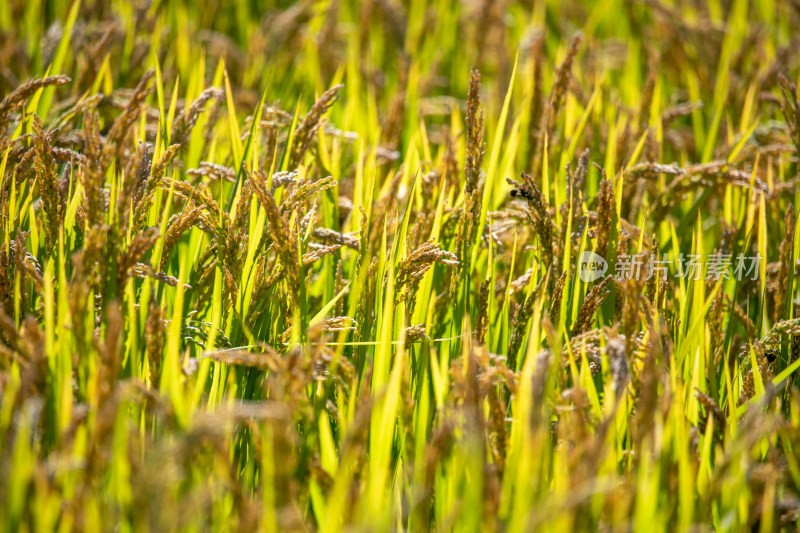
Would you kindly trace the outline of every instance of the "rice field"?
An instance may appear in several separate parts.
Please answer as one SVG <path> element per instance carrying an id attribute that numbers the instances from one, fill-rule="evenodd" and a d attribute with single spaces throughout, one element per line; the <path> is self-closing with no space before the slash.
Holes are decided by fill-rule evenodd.
<path id="1" fill-rule="evenodd" d="M 195 2 L 183 0 L 1 0 L 0 16 L 0 530 L 12 532 L 277 531 L 792 531 L 800 528 L 800 300 L 797 295 L 800 187 L 800 3 L 796 0 L 362 0 Z"/>

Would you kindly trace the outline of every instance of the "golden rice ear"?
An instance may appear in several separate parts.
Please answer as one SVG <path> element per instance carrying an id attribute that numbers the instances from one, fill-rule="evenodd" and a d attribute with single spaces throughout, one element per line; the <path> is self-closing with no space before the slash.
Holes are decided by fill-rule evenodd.
<path id="1" fill-rule="evenodd" d="M 132 221 L 132 230 L 134 233 L 139 231 L 143 228 L 150 210 L 155 193 L 160 185 L 167 169 L 176 156 L 180 145 L 176 144 L 169 146 L 143 177 L 143 181 L 139 184 L 136 194 L 138 200 L 134 207 Z"/>
<path id="2" fill-rule="evenodd" d="M 66 201 L 61 196 L 58 180 L 53 163 L 54 159 L 49 141 L 43 131 L 42 122 L 38 115 L 34 114 L 32 122 L 32 127 L 34 135 L 34 165 L 39 183 L 45 220 L 45 237 L 47 246 L 51 253 L 55 251 L 58 239 L 59 228 L 62 222 L 66 208 Z"/>
<path id="3" fill-rule="evenodd" d="M 725 337 L 724 324 L 724 310 L 723 306 L 724 300 L 723 295 L 723 291 L 718 291 L 709 310 L 708 319 L 710 338 L 711 351 L 716 364 L 720 363 L 723 351 Z"/>
<path id="4" fill-rule="evenodd" d="M 594 319 L 594 315 L 597 309 L 609 294 L 608 287 L 613 280 L 613 277 L 609 275 L 601 281 L 595 284 L 585 298 L 581 306 L 577 317 L 573 325 L 572 332 L 575 335 L 582 333 L 588 329 Z"/>
<path id="5" fill-rule="evenodd" d="M 781 102 L 781 106 L 789 133 L 793 143 L 798 153 L 800 153 L 800 101 L 798 101 L 798 90 L 796 85 L 790 82 L 783 74 L 779 74 L 778 77 L 783 99 Z"/>
<path id="6" fill-rule="evenodd" d="M 289 285 L 290 293 L 293 297 L 299 295 L 299 273 L 297 236 L 290 232 L 281 216 L 280 211 L 271 191 L 267 190 L 265 183 L 256 176 L 249 174 L 249 178 L 253 183 L 253 188 L 257 197 L 265 210 L 271 237 L 276 247 L 281 264 L 286 272 Z M 292 301 L 298 301 L 294 297 Z"/>
<path id="7" fill-rule="evenodd" d="M 558 269 L 558 248 L 553 238 L 555 232 L 549 204 L 539 188 L 527 173 L 522 173 L 522 182 L 518 182 L 507 177 L 507 182 L 519 188 L 519 195 L 526 199 L 528 204 L 528 212 L 539 240 L 539 246 L 542 257 L 543 270 Z M 556 279 L 550 278 L 548 291 L 552 291 Z"/>
<path id="8" fill-rule="evenodd" d="M 146 253 L 150 251 L 158 239 L 159 233 L 157 228 L 151 227 L 145 232 L 136 234 L 128 244 L 124 252 L 120 250 L 117 260 L 117 281 L 116 285 L 118 293 L 117 297 L 121 297 L 128 279 L 134 266 L 143 258 Z"/>
<path id="9" fill-rule="evenodd" d="M 377 257 L 372 257 L 371 261 L 367 268 L 365 283 L 366 285 L 363 291 L 363 296 L 357 304 L 355 318 L 356 322 L 361 325 L 362 331 L 369 332 L 374 316 L 376 292 L 377 273 L 379 262 Z M 367 340 L 360 335 L 358 335 L 359 340 Z"/>
<path id="10" fill-rule="evenodd" d="M 465 185 L 464 192 L 464 203 L 458 227 L 456 241 L 456 251 L 462 262 L 462 268 L 457 270 L 452 276 L 449 290 L 451 294 L 456 294 L 461 281 L 462 272 L 470 272 L 471 249 L 480 220 L 483 192 L 480 186 L 481 168 L 485 151 L 483 111 L 480 107 L 480 72 L 476 69 L 471 69 L 470 80 L 467 98 L 466 131 Z"/>
<path id="11" fill-rule="evenodd" d="M 550 319 L 556 327 L 559 325 L 564 287 L 569 279 L 569 271 L 565 270 L 558 279 L 553 290 L 551 300 L 551 304 L 549 312 Z"/>
<path id="12" fill-rule="evenodd" d="M 301 262 L 302 266 L 307 266 L 319 260 L 327 255 L 333 254 L 341 248 L 341 245 L 334 245 L 330 246 L 322 246 L 311 251 L 303 255 Z"/>
<path id="13" fill-rule="evenodd" d="M 342 259 L 338 259 L 334 282 L 334 294 L 338 295 L 344 293 L 346 286 L 343 271 L 343 264 Z M 334 311 L 335 315 L 340 316 L 344 315 L 345 311 L 344 309 L 346 297 L 339 297 L 336 302 Z"/>
<path id="14" fill-rule="evenodd" d="M 772 321 L 775 323 L 784 318 L 791 318 L 784 316 L 785 312 L 786 297 L 788 293 L 790 299 L 793 292 L 793 287 L 789 287 L 789 277 L 790 269 L 794 271 L 793 258 L 798 255 L 794 248 L 795 224 L 796 224 L 794 206 L 790 203 L 787 207 L 784 218 L 784 236 L 779 247 L 779 253 L 777 283 L 774 290 L 773 299 Z"/>
<path id="15" fill-rule="evenodd" d="M 297 185 L 289 196 L 281 203 L 280 210 L 282 215 L 286 213 L 304 206 L 311 198 L 324 191 L 335 187 L 338 183 L 331 175 L 316 181 L 311 181 L 303 180 Z"/>
<path id="16" fill-rule="evenodd" d="M 473 69 L 470 74 L 470 81 L 467 102 L 466 124 L 467 128 L 467 148 L 465 169 L 466 181 L 466 192 L 472 195 L 476 192 L 480 177 L 480 171 L 484 155 L 485 145 L 483 136 L 484 124 L 483 112 L 480 108 L 480 73 L 477 69 Z"/>
<path id="17" fill-rule="evenodd" d="M 508 343 L 507 352 L 507 364 L 509 369 L 513 372 L 517 372 L 517 366 L 518 354 L 522 345 L 522 342 L 528 330 L 528 323 L 533 315 L 535 303 L 538 298 L 543 297 L 542 293 L 545 283 L 549 276 L 545 276 L 535 287 L 528 292 L 523 303 L 518 308 L 511 322 L 511 335 Z"/>
<path id="18" fill-rule="evenodd" d="M 402 137 L 406 117 L 407 107 L 407 100 L 409 92 L 409 72 L 411 65 L 411 58 L 404 53 L 399 55 L 398 60 L 397 73 L 398 81 L 396 89 L 393 93 L 388 103 L 380 125 L 381 135 L 381 145 L 393 150 L 397 149 Z"/>
<path id="19" fill-rule="evenodd" d="M 655 304 L 657 293 L 657 285 L 658 281 L 664 281 L 658 272 L 648 271 L 645 292 L 646 295 L 651 304 Z M 660 260 L 660 254 L 657 236 L 653 235 L 651 239 L 652 241 L 647 262 L 651 261 L 654 266 L 656 261 Z"/>
<path id="20" fill-rule="evenodd" d="M 5 97 L 0 103 L 0 131 L 3 131 L 8 124 L 8 115 L 24 104 L 28 99 L 41 89 L 47 87 L 63 85 L 72 81 L 70 77 L 63 75 L 56 75 L 37 79 L 28 80 Z"/>
<path id="21" fill-rule="evenodd" d="M 622 396 L 626 389 L 630 379 L 629 358 L 633 356 L 627 349 L 625 340 L 621 339 L 616 328 L 610 329 L 606 327 L 606 344 L 605 349 L 608 357 L 611 377 L 612 381 L 612 389 L 618 397 Z"/>
<path id="22" fill-rule="evenodd" d="M 332 245 L 336 244 L 350 248 L 356 251 L 359 251 L 361 246 L 359 239 L 327 228 L 317 227 L 312 231 L 312 235 L 323 243 L 328 245 Z"/>
<path id="23" fill-rule="evenodd" d="M 107 143 L 116 147 L 116 153 L 111 150 L 106 150 L 103 155 L 103 162 L 100 167 L 106 168 L 113 155 L 118 155 L 122 147 L 122 141 L 132 130 L 132 126 L 139 119 L 145 100 L 152 91 L 151 83 L 155 75 L 155 71 L 153 69 L 146 71 L 124 108 L 122 112 L 113 123 L 106 137 Z"/>
<path id="24" fill-rule="evenodd" d="M 488 310 L 488 305 L 490 285 L 488 280 L 484 280 L 481 284 L 478 297 L 478 311 L 475 329 L 475 341 L 479 344 L 484 344 L 489 323 Z"/>
<path id="25" fill-rule="evenodd" d="M 536 141 L 528 183 L 526 183 L 529 187 L 534 184 L 530 177 L 540 175 L 543 167 L 542 162 L 544 155 L 544 143 L 547 138 L 551 142 L 558 114 L 562 107 L 564 98 L 571 75 L 572 65 L 579 51 L 583 38 L 582 33 L 578 32 L 570 40 L 565 59 L 556 70 L 555 79 L 548 97 L 540 114 L 541 118 L 538 124 L 538 130 L 535 135 L 530 136 Z M 541 80 L 537 79 L 537 89 Z M 537 71 L 541 69 L 537 65 Z"/>
<path id="26" fill-rule="evenodd" d="M 154 388 L 159 386 L 160 382 L 164 344 L 165 325 L 163 320 L 164 312 L 164 308 L 159 304 L 156 294 L 151 294 L 148 306 L 148 313 L 145 325 L 145 340 L 146 344 L 145 349 L 149 371 L 150 386 Z"/>
<path id="27" fill-rule="evenodd" d="M 193 202 L 191 199 L 184 209 L 179 213 L 172 216 L 168 222 L 162 250 L 161 263 L 160 269 L 164 269 L 169 259 L 170 253 L 181 237 L 186 232 L 197 224 L 202 214 L 202 209 Z"/>
<path id="28" fill-rule="evenodd" d="M 204 177 L 214 180 L 223 180 L 232 183 L 236 183 L 236 172 L 230 167 L 206 161 L 200 161 L 200 167 L 187 170 L 186 174 L 195 178 Z"/>
<path id="29" fill-rule="evenodd" d="M 213 99 L 218 100 L 224 98 L 224 92 L 221 88 L 215 87 L 211 87 L 204 90 L 195 100 L 185 112 L 180 114 L 173 119 L 171 141 L 176 144 L 182 144 L 187 141 L 201 114 L 204 112 L 206 104 Z"/>
<path id="30" fill-rule="evenodd" d="M 598 195 L 597 222 L 595 248 L 595 252 L 603 258 L 607 258 L 608 245 L 612 230 L 611 225 L 614 220 L 616 209 L 615 195 L 613 182 L 606 177 L 605 170 L 595 164 L 595 165 L 604 177 L 600 183 L 600 191 Z"/>
<path id="31" fill-rule="evenodd" d="M 296 169 L 306 152 L 310 147 L 314 137 L 321 124 L 321 120 L 323 116 L 337 100 L 339 91 L 344 87 L 341 83 L 329 89 L 316 101 L 294 133 L 292 151 L 289 161 L 289 169 Z"/>
<path id="32" fill-rule="evenodd" d="M 459 261 L 455 254 L 442 249 L 440 244 L 428 241 L 410 253 L 398 265 L 396 270 L 395 299 L 395 305 L 406 300 L 407 317 L 412 317 L 416 301 L 416 292 L 421 281 L 426 272 L 436 263 L 448 266 L 459 266 Z"/>

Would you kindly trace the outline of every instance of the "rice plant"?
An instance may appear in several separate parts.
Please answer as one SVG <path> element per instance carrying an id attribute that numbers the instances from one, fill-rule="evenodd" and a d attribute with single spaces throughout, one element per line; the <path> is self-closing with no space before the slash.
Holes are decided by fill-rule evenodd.
<path id="1" fill-rule="evenodd" d="M 372 1 L 237 2 L 5 0 L 0 9 L 0 531 L 343 531 L 796 530 L 800 525 L 800 303 L 795 286 L 800 196 L 800 7 L 796 0 Z"/>

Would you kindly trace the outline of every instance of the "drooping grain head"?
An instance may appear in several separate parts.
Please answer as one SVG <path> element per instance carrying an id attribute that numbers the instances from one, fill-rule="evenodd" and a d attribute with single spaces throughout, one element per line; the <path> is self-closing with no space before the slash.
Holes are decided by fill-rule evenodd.
<path id="1" fill-rule="evenodd" d="M 523 186 L 523 195 L 528 202 L 530 208 L 529 215 L 533 222 L 534 227 L 539 239 L 539 244 L 545 270 L 557 268 L 558 251 L 553 238 L 555 233 L 554 226 L 548 202 L 539 188 L 527 174 L 522 173 L 523 180 L 521 184 L 512 180 L 507 180 L 513 185 Z M 548 290 L 552 291 L 555 278 L 551 278 Z"/>
<path id="2" fill-rule="evenodd" d="M 485 147 L 483 132 L 484 123 L 483 112 L 480 108 L 480 73 L 474 68 L 470 75 L 470 82 L 467 99 L 466 128 L 466 148 L 464 202 L 457 232 L 456 245 L 457 253 L 461 258 L 463 272 L 468 272 L 470 268 L 471 248 L 479 222 L 482 205 L 482 192 L 479 187 Z M 462 275 L 459 271 L 451 279 L 450 292 L 454 294 L 461 280 Z"/>
<path id="3" fill-rule="evenodd" d="M 619 398 L 625 391 L 630 379 L 630 373 L 628 357 L 626 350 L 626 342 L 621 339 L 615 330 L 607 330 L 606 352 L 609 360 L 609 367 L 612 380 L 612 389 Z"/>
<path id="4" fill-rule="evenodd" d="M 324 93 L 320 97 L 314 104 L 295 131 L 294 136 L 292 151 L 289 162 L 289 169 L 295 169 L 310 146 L 316 133 L 320 126 L 322 117 L 335 102 L 337 100 L 339 91 L 344 87 L 341 83 L 329 89 Z"/>
<path id="5" fill-rule="evenodd" d="M 432 241 L 428 241 L 412 252 L 399 263 L 396 272 L 396 282 L 395 286 L 396 300 L 395 306 L 402 301 L 407 301 L 407 312 L 410 317 L 413 312 L 416 298 L 416 291 L 424 275 L 436 262 L 448 266 L 459 266 L 459 261 L 456 255 L 451 252 L 442 249 L 440 245 Z"/>
<path id="6" fill-rule="evenodd" d="M 552 145 L 552 138 L 558 114 L 562 107 L 564 98 L 570 79 L 572 65 L 579 51 L 583 38 L 581 32 L 574 34 L 569 43 L 565 59 L 556 70 L 555 77 L 550 93 L 543 108 L 536 138 L 537 142 L 533 157 L 531 169 L 531 176 L 536 176 L 541 173 L 544 154 L 544 146 L 546 138 Z M 541 80 L 537 78 L 537 89 L 541 84 Z M 529 187 L 533 181 L 528 183 Z"/>
<path id="7" fill-rule="evenodd" d="M 67 76 L 63 75 L 47 76 L 40 79 L 33 79 L 26 82 L 7 95 L 0 103 L 0 132 L 4 129 L 7 124 L 9 114 L 13 112 L 25 102 L 29 98 L 41 89 L 46 87 L 63 85 L 73 80 Z"/>
<path id="8" fill-rule="evenodd" d="M 584 299 L 572 328 L 573 335 L 577 335 L 587 330 L 594 319 L 594 315 L 596 310 L 610 293 L 606 290 L 614 278 L 610 275 L 594 285 Z"/>
<path id="9" fill-rule="evenodd" d="M 149 173 L 144 182 L 141 182 L 136 193 L 138 200 L 134 207 L 132 227 L 134 232 L 138 232 L 144 225 L 152 204 L 155 192 L 161 183 L 167 169 L 176 156 L 180 145 L 174 144 L 167 148 L 164 152 L 152 166 Z"/>
<path id="10" fill-rule="evenodd" d="M 781 102 L 781 106 L 789 133 L 796 150 L 800 153 L 800 101 L 798 101 L 798 90 L 796 85 L 790 82 L 782 73 L 778 77 L 783 97 Z"/>
<path id="11" fill-rule="evenodd" d="M 777 281 L 777 285 L 774 294 L 774 304 L 772 316 L 773 322 L 778 322 L 780 319 L 785 317 L 785 311 L 786 295 L 793 295 L 792 287 L 789 287 L 789 273 L 790 269 L 794 269 L 793 260 L 794 252 L 793 248 L 795 229 L 795 223 L 794 206 L 790 203 L 786 210 L 784 220 L 784 236 L 779 248 L 779 259 Z"/>
<path id="12" fill-rule="evenodd" d="M 543 280 L 526 295 L 524 302 L 514 317 L 511 327 L 511 335 L 508 346 L 508 368 L 513 372 L 517 372 L 518 360 L 518 354 L 528 327 L 528 323 L 533 315 L 536 301 L 541 295 L 546 279 L 550 276 L 546 276 Z"/>
<path id="13" fill-rule="evenodd" d="M 32 125 L 34 136 L 34 163 L 39 184 L 43 210 L 45 214 L 45 235 L 48 248 L 54 252 L 58 239 L 59 228 L 63 218 L 67 204 L 59 192 L 58 179 L 53 166 L 53 159 L 51 147 L 42 129 L 42 122 L 38 115 L 34 115 Z"/>
<path id="14" fill-rule="evenodd" d="M 613 182 L 605 178 L 605 171 L 601 169 L 604 178 L 600 183 L 600 190 L 598 194 L 597 222 L 595 248 L 595 252 L 601 256 L 607 258 L 608 245 L 612 230 L 612 225 L 615 219 L 616 207 Z"/>
<path id="15" fill-rule="evenodd" d="M 139 119 L 145 100 L 152 90 L 151 83 L 155 75 L 155 71 L 149 69 L 143 76 L 122 112 L 113 123 L 106 137 L 107 144 L 116 146 L 118 154 L 121 147 L 122 140 L 132 131 L 131 126 Z M 107 150 L 103 155 L 105 163 L 101 166 L 105 167 L 113 154 L 111 151 Z"/>
<path id="16" fill-rule="evenodd" d="M 466 192 L 472 196 L 477 190 L 484 151 L 483 129 L 484 125 L 483 112 L 480 108 L 480 73 L 473 68 L 470 75 L 470 81 L 467 102 L 466 124 L 467 128 L 467 148 L 465 169 L 466 181 Z"/>
<path id="17" fill-rule="evenodd" d="M 551 304 L 549 312 L 550 318 L 556 327 L 558 327 L 560 319 L 563 294 L 565 286 L 569 279 L 569 271 L 564 271 L 557 281 L 555 285 L 551 300 Z"/>
<path id="18" fill-rule="evenodd" d="M 271 191 L 267 190 L 266 185 L 255 176 L 250 174 L 249 178 L 253 183 L 253 187 L 256 194 L 265 210 L 271 236 L 276 247 L 282 266 L 287 271 L 291 294 L 296 294 L 299 290 L 299 269 L 296 236 L 290 233 L 281 216 L 279 208 L 275 201 Z"/>
<path id="19" fill-rule="evenodd" d="M 182 144 L 188 139 L 201 114 L 204 112 L 206 104 L 213 99 L 220 99 L 225 95 L 221 88 L 211 87 L 204 90 L 185 112 L 175 117 L 172 126 L 172 136 L 171 141 L 175 144 Z"/>

